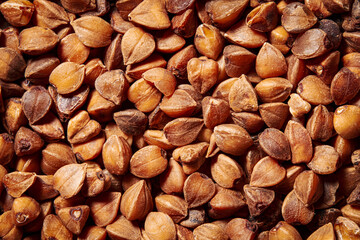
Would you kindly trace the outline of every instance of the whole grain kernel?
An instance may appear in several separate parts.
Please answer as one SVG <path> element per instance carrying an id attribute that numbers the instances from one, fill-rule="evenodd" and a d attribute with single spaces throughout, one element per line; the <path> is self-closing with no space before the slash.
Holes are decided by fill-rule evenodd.
<path id="1" fill-rule="evenodd" d="M 277 48 L 272 45 L 268 43 L 264 43 L 259 52 L 256 58 L 256 62 L 255 66 L 257 74 L 262 78 L 278 77 L 279 76 L 284 75 L 287 71 L 287 64 L 285 58 L 281 52 Z"/>
<path id="2" fill-rule="evenodd" d="M 9 27 L 1 31 L 2 32 L 0 35 L 2 36 L 2 40 L 1 41 L 4 46 L 5 47 L 10 48 L 19 53 L 21 53 L 21 51 L 19 49 L 19 31 L 17 28 L 9 26 Z"/>
<path id="3" fill-rule="evenodd" d="M 3 81 L 8 82 L 12 82 L 17 80 L 21 78 L 26 67 L 26 64 L 24 59 L 21 54 L 10 48 L 5 47 L 1 47 L 3 48 L 0 48 L 0 60 L 1 58 L 0 65 L 0 79 Z"/>
<path id="4" fill-rule="evenodd" d="M 177 193 L 181 193 L 183 190 L 184 183 L 186 179 L 186 176 L 183 169 L 179 163 L 172 158 L 170 158 L 167 169 L 159 176 L 159 183 L 160 187 L 164 192 L 168 194 Z"/>
<path id="5" fill-rule="evenodd" d="M 360 107 L 353 105 L 344 105 L 339 107 L 335 110 L 333 119 L 334 127 L 335 131 L 341 136 L 346 139 L 352 139 L 358 137 L 360 134 L 358 127 L 360 119 Z"/>
<path id="6" fill-rule="evenodd" d="M 94 86 L 95 81 L 97 78 L 98 77 L 106 71 L 106 68 L 102 61 L 98 58 L 94 58 L 86 62 L 85 66 L 85 70 L 84 83 L 85 83 L 91 86 Z"/>
<path id="7" fill-rule="evenodd" d="M 123 195 L 119 192 L 106 192 L 101 195 L 97 196 L 93 198 L 89 198 L 86 202 L 90 209 L 90 215 L 94 221 L 95 224 L 100 227 L 103 227 L 113 222 L 117 215 L 119 208 L 120 204 L 120 200 L 122 196 Z"/>
<path id="8" fill-rule="evenodd" d="M 155 0 L 156 1 L 145 0 L 140 3 L 129 13 L 128 18 L 131 21 L 135 23 L 143 26 L 147 28 L 157 30 L 169 28 L 171 24 L 165 8 L 165 1 Z"/>
<path id="9" fill-rule="evenodd" d="M 333 117 L 326 107 L 322 105 L 317 105 L 319 106 L 315 107 L 306 125 L 306 129 L 309 131 L 310 135 L 313 140 L 327 141 L 332 135 L 333 127 Z"/>
<path id="10" fill-rule="evenodd" d="M 211 59 L 216 60 L 219 55 L 223 49 L 224 45 L 224 40 L 220 33 L 219 29 L 211 25 L 205 24 L 201 24 L 196 30 L 194 41 L 195 46 L 198 51 L 202 54 Z"/>
<path id="11" fill-rule="evenodd" d="M 93 48 L 98 48 L 108 46 L 111 42 L 111 37 L 113 30 L 110 24 L 101 18 L 94 16 L 85 16 L 77 19 L 71 22 L 71 26 L 72 26 L 76 34 L 79 39 L 85 46 Z"/>
<path id="12" fill-rule="evenodd" d="M 155 204 L 158 211 L 166 214 L 175 222 L 173 223 L 178 223 L 187 216 L 188 208 L 187 210 L 187 205 L 186 201 L 182 198 L 174 195 L 169 195 L 165 194 L 163 195 L 157 196 L 155 199 Z"/>
<path id="13" fill-rule="evenodd" d="M 195 89 L 197 91 L 201 93 L 201 94 L 205 94 L 207 92 L 216 84 L 218 75 L 218 63 L 211 59 L 207 59 L 206 57 L 202 57 L 200 58 L 194 58 L 190 59 L 187 65 L 188 80 Z"/>
<path id="14" fill-rule="evenodd" d="M 21 127 L 18 131 L 15 136 L 14 145 L 15 152 L 17 156 L 20 156 L 29 155 L 37 152 L 40 151 L 44 144 L 44 142 L 38 134 L 25 127 Z"/>
<path id="15" fill-rule="evenodd" d="M 195 239 L 203 240 L 207 239 L 211 240 L 214 239 L 224 240 L 228 239 L 224 230 L 218 226 L 212 223 L 207 223 L 203 224 L 194 229 L 193 233 Z"/>
<path id="16" fill-rule="evenodd" d="M 197 109 L 198 105 L 195 99 L 192 97 L 190 93 L 184 90 L 180 89 L 176 89 L 172 95 L 168 97 L 164 97 L 159 105 L 161 111 L 163 111 L 167 116 L 172 117 L 184 117 L 193 115 L 194 113 Z"/>
<path id="17" fill-rule="evenodd" d="M 214 195 L 215 193 L 215 185 L 211 179 L 207 176 L 205 174 L 201 174 L 201 173 L 196 172 L 187 177 L 187 178 L 184 184 L 184 189 L 183 189 L 185 201 L 188 203 L 189 208 L 194 208 L 202 205 L 209 201 Z"/>
<path id="18" fill-rule="evenodd" d="M 50 214 L 45 217 L 43 225 L 41 232 L 41 235 L 43 239 L 49 239 L 53 238 L 58 239 L 71 239 L 74 235 L 64 226 L 59 217 L 53 214 Z"/>
<path id="19" fill-rule="evenodd" d="M 219 154 L 211 160 L 211 175 L 215 182 L 221 186 L 222 187 L 227 188 L 231 188 L 236 187 L 239 183 L 245 179 L 245 174 L 242 168 L 236 161 L 229 157 L 223 154 Z"/>
<path id="20" fill-rule="evenodd" d="M 166 214 L 161 212 L 150 212 L 146 218 L 145 220 L 144 227 L 146 233 L 149 237 L 149 239 L 153 240 L 158 239 L 162 239 L 175 240 L 176 238 L 176 230 L 175 225 L 171 218 Z"/>
<path id="21" fill-rule="evenodd" d="M 266 78 L 256 85 L 255 90 L 260 99 L 264 102 L 282 102 L 286 100 L 290 95 L 293 85 L 286 79 L 278 77 L 274 78 Z"/>
<path id="22" fill-rule="evenodd" d="M 214 127 L 214 133 L 216 145 L 220 148 L 223 152 L 238 156 L 244 154 L 248 148 L 253 145 L 253 141 L 250 136 L 248 132 L 243 128 L 237 125 L 233 124 L 222 124 Z"/>
<path id="23" fill-rule="evenodd" d="M 199 168 L 205 161 L 205 155 L 207 151 L 209 144 L 205 142 L 201 142 L 199 143 L 186 145 L 186 146 L 176 148 L 173 152 L 172 155 L 173 159 L 181 163 L 184 169 L 184 171 L 186 166 L 190 167 L 190 165 L 194 168 L 198 167 Z"/>
<path id="24" fill-rule="evenodd" d="M 55 107 L 61 121 L 63 122 L 69 120 L 76 111 L 84 105 L 86 101 L 90 91 L 90 89 L 87 85 L 83 85 L 77 90 L 69 95 L 62 95 L 58 93 L 54 87 L 50 86 L 49 86 L 48 90 L 51 97 L 55 105 Z"/>
<path id="25" fill-rule="evenodd" d="M 196 27 L 198 24 L 194 9 L 191 8 L 186 10 L 185 11 L 174 16 L 171 21 L 172 28 L 173 32 L 177 34 L 182 37 L 187 38 L 193 37 L 196 31 Z"/>
<path id="26" fill-rule="evenodd" d="M 262 129 L 264 125 L 264 121 L 262 119 L 259 115 L 255 113 L 243 112 L 238 112 L 240 113 L 233 112 L 232 114 L 231 112 L 231 117 L 235 124 L 236 124 L 243 128 L 250 133 L 254 133 L 258 132 Z"/>
<path id="27" fill-rule="evenodd" d="M 28 119 L 31 124 L 35 123 L 44 117 L 50 110 L 51 104 L 52 106 L 52 101 L 50 96 L 48 92 L 44 87 L 40 86 L 34 86 L 29 89 L 29 90 L 25 92 L 22 98 L 22 102 L 23 110 L 25 115 Z"/>
<path id="28" fill-rule="evenodd" d="M 352 140 L 347 139 L 343 138 L 339 135 L 338 135 L 334 138 L 333 143 L 333 145 L 335 149 L 339 154 L 341 164 L 346 164 L 351 162 L 351 154 L 356 151 L 353 151 L 356 149 L 355 142 Z"/>
<path id="29" fill-rule="evenodd" d="M 67 13 L 63 7 L 53 2 L 45 0 L 35 0 L 33 3 L 36 9 L 34 18 L 37 25 L 43 27 L 47 27 L 51 29 L 54 29 L 62 25 L 64 25 L 68 23 L 70 19 Z"/>
<path id="30" fill-rule="evenodd" d="M 251 175 L 250 184 L 251 186 L 260 187 L 267 187 L 274 186 L 281 182 L 281 181 L 285 179 L 286 174 L 286 170 L 274 159 L 268 156 L 263 158 L 255 164 Z"/>
<path id="31" fill-rule="evenodd" d="M 250 215 L 255 217 L 260 215 L 272 204 L 275 199 L 275 193 L 273 190 L 245 185 L 243 188 L 244 192 L 244 196 L 246 200 L 248 207 Z"/>
<path id="32" fill-rule="evenodd" d="M 61 40 L 58 46 L 57 51 L 59 57 L 62 62 L 74 62 L 80 64 L 84 63 L 87 59 L 90 53 L 90 48 L 86 47 L 79 39 L 76 34 L 73 33 L 68 35 L 62 39 Z"/>
<path id="33" fill-rule="evenodd" d="M 8 194 L 13 197 L 16 198 L 20 197 L 24 193 L 33 185 L 36 179 L 36 175 L 35 173 L 21 172 L 10 172 L 12 173 L 7 173 L 3 178 L 2 183 L 3 183 Z"/>
<path id="34" fill-rule="evenodd" d="M 294 185 L 294 189 L 295 193 L 299 199 L 301 201 L 307 206 L 309 206 L 316 202 L 318 200 L 319 200 L 322 195 L 323 191 L 323 184 L 320 177 L 315 173 L 312 171 L 304 171 L 298 175 L 295 180 Z"/>
<path id="35" fill-rule="evenodd" d="M 307 164 L 309 168 L 318 174 L 330 174 L 336 171 L 338 168 L 340 164 L 339 154 L 336 151 L 332 146 L 324 145 L 319 145 L 314 148 L 314 154 L 312 160 Z"/>
<path id="36" fill-rule="evenodd" d="M 279 130 L 274 128 L 266 128 L 259 136 L 259 141 L 260 145 L 262 148 L 269 156 L 279 160 L 290 160 L 291 158 L 291 151 L 289 142 L 285 134 Z"/>
<path id="37" fill-rule="evenodd" d="M 151 55 L 155 48 L 155 42 L 153 36 L 145 31 L 138 27 L 135 27 L 128 30 L 124 35 L 122 39 L 121 45 L 121 49 L 124 61 L 124 64 L 128 65 L 140 62 L 144 60 Z"/>
<path id="38" fill-rule="evenodd" d="M 106 227 L 106 231 L 104 234 L 104 240 L 106 237 L 106 233 L 113 239 L 119 239 L 123 238 L 134 239 L 140 239 L 141 237 L 141 233 L 140 228 L 136 222 L 127 220 L 124 216 L 120 216 L 119 218 L 112 223 L 107 226 Z"/>
<path id="39" fill-rule="evenodd" d="M 164 128 L 164 132 L 165 136 L 173 146 L 183 146 L 191 143 L 196 139 L 204 124 L 202 119 L 196 118 L 187 118 L 183 117 L 185 118 L 178 118 L 166 124 Z"/>
<path id="40" fill-rule="evenodd" d="M 282 24 L 287 31 L 291 33 L 301 33 L 307 30 L 313 26 L 317 22 L 317 18 L 316 17 L 311 10 L 307 8 L 305 4 L 299 3 L 289 3 L 285 8 L 282 15 L 281 20 Z"/>
<path id="41" fill-rule="evenodd" d="M 330 92 L 330 88 L 323 82 L 318 77 L 310 75 L 301 80 L 298 85 L 297 92 L 302 98 L 311 104 L 317 105 L 322 104 L 322 105 L 326 105 L 330 104 L 333 100 Z"/>
<path id="42" fill-rule="evenodd" d="M 104 63 L 107 69 L 110 70 L 118 69 L 123 67 L 123 60 L 121 50 L 121 46 L 122 36 L 121 34 L 117 34 L 115 38 L 112 40 L 111 44 L 107 47 L 106 52 L 104 58 Z"/>
<path id="43" fill-rule="evenodd" d="M 289 56 L 286 59 L 288 66 L 288 70 L 286 75 L 287 77 L 286 78 L 291 82 L 289 83 L 293 84 L 293 90 L 296 89 L 296 88 L 298 84 L 304 77 L 308 75 L 309 71 L 310 70 L 306 67 L 305 60 L 300 59 L 294 55 L 293 54 Z"/>
<path id="44" fill-rule="evenodd" d="M 295 191 L 291 191 L 285 198 L 282 207 L 282 215 L 285 221 L 291 224 L 306 224 L 310 222 L 314 216 L 314 211 L 312 206 L 310 207 L 306 207 L 297 197 L 295 193 Z"/>
<path id="45" fill-rule="evenodd" d="M 125 191 L 122 197 L 120 208 L 121 213 L 130 221 L 135 220 L 141 220 L 145 219 L 149 212 L 151 212 L 153 208 L 153 199 L 149 188 L 144 180 L 140 180 Z"/>
<path id="46" fill-rule="evenodd" d="M 311 159 L 313 154 L 313 147 L 311 138 L 309 132 L 301 124 L 294 121 L 290 120 L 287 124 L 284 132 L 289 142 L 291 150 L 291 156 L 292 154 L 291 160 L 293 164 L 304 162 L 304 163 L 308 163 Z"/>
<path id="47" fill-rule="evenodd" d="M 148 82 L 141 78 L 133 83 L 128 90 L 127 96 L 129 101 L 131 101 L 135 105 L 137 109 L 143 112 L 150 112 L 155 109 L 155 107 L 159 104 L 161 97 L 161 92 L 156 88 Z"/>
<path id="48" fill-rule="evenodd" d="M 225 122 L 229 116 L 230 114 L 230 108 L 228 103 L 224 100 L 215 98 L 208 96 L 203 98 L 202 103 L 202 107 L 204 122 L 205 126 L 211 129 L 212 129 L 216 126 Z"/>
<path id="49" fill-rule="evenodd" d="M 20 197 L 15 199 L 13 203 L 12 210 L 14 212 L 15 218 L 15 224 L 18 226 L 23 226 L 33 221 L 39 216 L 40 212 L 40 206 L 38 202 L 34 199 L 30 197 Z"/>
<path id="50" fill-rule="evenodd" d="M 59 41 L 59 37 L 50 29 L 45 28 L 37 26 L 34 27 L 25 29 L 24 30 L 20 32 L 19 39 L 19 50 L 24 53 L 31 55 L 40 55 L 48 52 L 54 48 L 58 42 Z"/>
<path id="51" fill-rule="evenodd" d="M 239 18 L 246 7 L 248 3 L 247 1 L 232 1 L 216 0 L 212 0 L 214 1 L 210 1 L 205 4 L 205 9 L 208 14 L 210 19 L 215 25 L 220 27 L 221 28 L 227 28 L 230 26 L 239 19 Z"/>
<path id="52" fill-rule="evenodd" d="M 242 74 L 235 83 L 231 86 L 229 93 L 229 99 L 228 99 L 230 107 L 234 112 L 238 112 L 247 111 L 253 112 L 258 110 L 258 102 L 255 90 L 254 89 L 246 76 L 247 75 Z"/>
<path id="53" fill-rule="evenodd" d="M 194 45 L 189 45 L 178 52 L 172 56 L 169 60 L 167 65 L 167 69 L 176 77 L 180 79 L 186 79 L 187 77 L 187 64 L 189 60 L 195 57 L 197 57 L 197 53 L 195 48 Z"/>
<path id="54" fill-rule="evenodd" d="M 308 113 L 311 109 L 311 104 L 306 101 L 300 97 L 301 96 L 295 93 L 291 93 L 293 94 L 290 94 L 290 99 L 288 100 L 289 110 L 292 116 L 296 117 L 300 117 L 303 116 Z"/>
<path id="55" fill-rule="evenodd" d="M 246 219 L 240 218 L 233 218 L 231 221 L 226 224 L 225 231 L 227 235 L 228 235 L 230 239 L 239 239 L 243 238 L 248 239 L 255 239 L 258 229 L 257 225 L 252 223 Z"/>
<path id="56" fill-rule="evenodd" d="M 0 232 L 0 236 L 3 237 L 5 236 L 11 231 L 15 224 L 15 219 L 14 212 L 11 210 L 7 210 L 9 211 L 5 211 L 4 213 L 0 215 L 0 221 L 1 225 Z"/>
<path id="57" fill-rule="evenodd" d="M 171 31 L 172 30 L 168 30 L 161 33 L 155 35 L 156 41 L 156 49 L 158 52 L 165 53 L 173 53 L 178 51 L 186 44 L 185 39 Z"/>
<path id="58" fill-rule="evenodd" d="M 247 26 L 245 21 L 241 20 L 230 28 L 224 35 L 226 39 L 233 43 L 237 44 L 243 47 L 250 48 L 255 48 L 260 47 L 267 41 L 267 37 L 265 33 L 259 32 L 254 30 Z"/>
<path id="59" fill-rule="evenodd" d="M 225 59 L 225 68 L 226 74 L 230 77 L 238 77 L 242 75 L 243 74 L 247 74 L 253 66 L 254 63 L 256 58 L 256 55 L 249 51 L 245 48 L 235 45 L 228 45 L 224 48 L 223 52 Z"/>
<path id="60" fill-rule="evenodd" d="M 275 103 L 266 103 L 259 105 L 259 111 L 260 115 L 267 126 L 271 128 L 281 129 L 288 117 L 289 113 L 289 107 L 287 104 L 278 102 L 273 102 Z"/>
<path id="61" fill-rule="evenodd" d="M 82 143 L 87 141 L 96 136 L 100 133 L 101 129 L 101 127 L 99 123 L 94 120 L 91 120 L 89 114 L 85 111 L 79 111 L 74 117 L 69 120 L 67 131 L 68 133 L 67 139 L 71 144 Z"/>
<path id="62" fill-rule="evenodd" d="M 342 33 L 341 33 L 339 25 L 334 21 L 329 19 L 322 19 L 319 23 L 319 29 L 323 30 L 327 35 L 330 44 L 329 44 L 332 49 L 338 48 L 340 44 L 342 39 Z M 346 34 L 346 33 L 347 32 L 343 33 Z"/>
<path id="63" fill-rule="evenodd" d="M 0 10 L 7 22 L 16 27 L 22 27 L 27 25 L 30 21 L 32 17 L 33 13 L 35 9 L 34 5 L 30 1 L 24 0 L 10 0 L 3 2 L 0 6 Z"/>
<path id="64" fill-rule="evenodd" d="M 216 185 L 217 191 L 216 189 L 216 193 L 212 199 L 208 202 L 209 209 L 208 211 L 209 217 L 216 219 L 223 219 L 231 216 L 235 213 L 238 212 L 242 212 L 240 211 L 245 210 L 246 206 L 245 200 L 243 195 L 242 195 L 240 191 L 229 189 L 224 188 L 217 186 Z"/>
<path id="65" fill-rule="evenodd" d="M 308 240 L 314 240 L 320 238 L 320 237 L 323 238 L 335 240 L 336 238 L 335 232 L 332 223 L 328 223 L 318 229 L 309 236 Z"/>
<path id="66" fill-rule="evenodd" d="M 78 205 L 80 206 L 69 207 L 60 209 L 58 213 L 58 215 L 60 219 L 66 227 L 69 230 L 73 233 L 78 235 L 79 234 L 80 234 L 85 225 L 89 215 L 90 210 L 89 206 L 85 205 Z"/>
<path id="67" fill-rule="evenodd" d="M 80 87 L 83 82 L 85 73 L 85 69 L 84 65 L 77 64 L 77 63 L 70 62 L 66 62 L 59 65 L 54 69 L 49 77 L 49 81 L 56 89 L 58 93 L 63 94 L 68 94 L 73 92 L 80 88 Z"/>
<path id="68" fill-rule="evenodd" d="M 114 135 L 107 139 L 103 146 L 102 152 L 102 156 L 105 168 L 110 172 L 110 173 L 119 175 L 120 174 L 124 174 L 128 169 L 132 152 L 130 146 L 123 137 Z"/>
<path id="69" fill-rule="evenodd" d="M 116 112 L 114 113 L 113 117 L 117 125 L 120 129 L 122 131 L 126 134 L 129 135 L 138 135 L 144 132 L 145 129 L 148 121 L 147 116 L 142 112 L 138 110 L 134 109 L 127 109 L 127 110 Z"/>
<path id="70" fill-rule="evenodd" d="M 296 38 L 296 39 L 293 44 L 292 50 L 291 50 L 293 54 L 297 57 L 301 59 L 309 59 L 321 56 L 332 49 L 332 45 L 329 40 L 327 36 L 326 32 L 318 28 L 314 28 L 308 30 L 304 33 Z M 311 46 L 309 45 L 309 41 L 313 42 L 312 43 Z"/>
<path id="71" fill-rule="evenodd" d="M 292 46 L 294 39 L 294 38 L 291 34 L 287 32 L 283 26 L 278 26 L 270 32 L 270 36 L 269 39 L 271 44 L 278 49 L 279 49 L 282 54 L 287 54 Z"/>
<path id="72" fill-rule="evenodd" d="M 95 87 L 101 96 L 113 102 L 114 104 L 119 105 L 126 99 L 126 95 L 129 87 L 129 84 L 127 80 L 123 71 L 119 70 L 113 70 L 105 73 L 99 76 L 95 81 Z"/>
<path id="73" fill-rule="evenodd" d="M 98 91 L 94 90 L 90 93 L 87 109 L 88 113 L 99 122 L 110 121 L 113 117 L 113 113 L 116 108 L 116 105 L 112 102 L 102 97 Z"/>
<path id="74" fill-rule="evenodd" d="M 5 101 L 5 111 L 3 116 L 3 120 L 4 126 L 8 133 L 12 135 L 14 135 L 18 130 L 21 126 L 25 126 L 26 125 L 28 121 L 22 109 L 21 100 L 20 98 L 11 98 Z"/>
<path id="75" fill-rule="evenodd" d="M 275 28 L 278 20 L 278 12 L 276 4 L 273 2 L 267 2 L 269 3 L 264 3 L 253 9 L 246 17 L 246 22 L 249 27 L 254 30 L 261 32 L 268 32 Z"/>
<path id="76" fill-rule="evenodd" d="M 133 154 L 130 160 L 130 172 L 136 176 L 142 178 L 151 178 L 156 176 L 162 173 L 166 168 L 168 163 L 166 157 L 166 152 L 158 146 L 153 145 L 149 145 L 139 150 Z"/>
<path id="77" fill-rule="evenodd" d="M 102 150 L 103 145 L 105 141 L 105 134 L 101 131 L 98 135 L 85 142 L 76 144 L 73 144 L 72 147 L 74 153 L 76 157 L 80 162 L 87 161 L 94 159 L 100 155 Z"/>
<path id="78" fill-rule="evenodd" d="M 171 73 L 169 70 L 162 68 L 156 68 L 156 67 L 149 70 L 148 70 L 142 74 L 142 77 L 147 81 L 154 84 L 155 87 L 162 93 L 166 96 L 170 96 L 174 93 L 176 86 L 176 79 Z"/>
<path id="79" fill-rule="evenodd" d="M 348 68 L 344 67 L 339 70 L 339 71 L 334 77 L 332 81 L 331 82 L 331 88 L 330 86 L 331 95 L 336 105 L 342 105 L 346 103 L 350 100 L 356 95 L 360 88 L 360 76 L 358 76 Z"/>
<path id="80" fill-rule="evenodd" d="M 60 168 L 55 172 L 54 177 L 54 188 L 59 191 L 60 195 L 65 198 L 70 198 L 74 196 L 80 191 L 85 179 L 86 173 L 86 164 L 69 164 Z"/>
<path id="81" fill-rule="evenodd" d="M 58 169 L 65 165 L 69 164 L 76 163 L 76 159 L 73 152 L 70 147 L 64 143 L 49 143 L 42 151 L 42 158 L 40 164 L 42 171 L 46 174 L 51 175 L 55 173 Z"/>
<path id="82" fill-rule="evenodd" d="M 269 231 L 269 240 L 274 240 L 287 238 L 288 239 L 299 240 L 303 239 L 302 238 L 300 234 L 295 227 L 284 221 L 280 221 L 278 224 Z"/>

